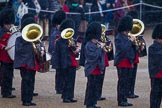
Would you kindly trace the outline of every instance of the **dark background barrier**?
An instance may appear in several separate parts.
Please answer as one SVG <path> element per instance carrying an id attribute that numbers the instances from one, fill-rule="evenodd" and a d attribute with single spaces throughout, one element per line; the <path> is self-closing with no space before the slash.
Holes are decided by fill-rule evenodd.
<path id="1" fill-rule="evenodd" d="M 144 5 L 142 5 L 142 20 L 145 24 L 147 26 L 153 26 L 157 24 L 158 23 L 162 23 L 162 0 L 142 0 L 144 4 L 145 3 L 150 4 L 150 5 L 159 6 L 160 8 L 153 7 Z M 12 1 L 15 1 L 13 0 L 0 0 L 0 10 L 6 6 L 9 5 L 11 5 Z M 138 13 L 140 14 L 140 5 L 139 5 L 135 7 Z M 133 0 L 131 1 L 135 4 L 136 3 L 140 3 L 141 0 Z M 70 0 L 66 0 L 68 1 Z"/>

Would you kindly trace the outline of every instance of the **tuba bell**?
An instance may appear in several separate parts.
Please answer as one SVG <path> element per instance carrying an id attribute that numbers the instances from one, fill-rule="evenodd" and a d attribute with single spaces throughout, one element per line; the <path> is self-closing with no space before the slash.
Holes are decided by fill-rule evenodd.
<path id="1" fill-rule="evenodd" d="M 144 30 L 144 24 L 141 20 L 137 19 L 133 19 L 133 25 L 132 29 L 129 33 L 128 35 L 130 36 L 134 36 L 135 37 L 141 35 Z"/>
<path id="2" fill-rule="evenodd" d="M 34 42 L 40 40 L 41 37 L 43 33 L 43 30 L 41 26 L 37 24 L 29 24 L 23 28 L 22 33 L 22 38 L 27 41 L 30 42 Z"/>
<path id="3" fill-rule="evenodd" d="M 64 29 L 61 33 L 61 37 L 64 39 L 69 39 L 73 37 L 74 33 L 74 29 L 70 28 L 68 28 Z"/>
<path id="4" fill-rule="evenodd" d="M 146 45 L 145 40 L 144 40 L 142 35 L 141 34 L 143 33 L 144 29 L 144 24 L 141 20 L 137 19 L 133 19 L 133 25 L 132 30 L 127 34 L 130 36 L 134 36 L 135 38 L 135 42 L 134 40 L 133 44 L 136 45 L 136 49 L 138 52 L 140 57 L 141 56 L 142 58 L 142 56 L 146 56 L 147 54 L 146 49 Z"/>
<path id="5" fill-rule="evenodd" d="M 73 52 L 74 51 L 76 50 L 76 44 L 73 38 L 74 33 L 74 29 L 70 28 L 68 28 L 64 29 L 61 33 L 61 37 L 64 39 L 68 39 L 69 45 L 69 46 Z"/>
<path id="6" fill-rule="evenodd" d="M 50 62 L 49 60 L 51 59 L 47 60 L 47 56 L 45 55 L 47 55 L 46 50 L 45 52 L 45 47 L 41 41 L 40 40 L 41 37 L 43 33 L 43 30 L 41 26 L 37 24 L 29 24 L 25 26 L 22 30 L 22 37 L 25 41 L 33 43 L 32 44 L 34 49 L 35 55 L 35 57 L 38 63 L 38 72 L 45 73 L 43 72 L 48 72 L 49 70 Z M 44 51 L 45 53 L 42 57 L 41 52 L 42 51 Z"/>

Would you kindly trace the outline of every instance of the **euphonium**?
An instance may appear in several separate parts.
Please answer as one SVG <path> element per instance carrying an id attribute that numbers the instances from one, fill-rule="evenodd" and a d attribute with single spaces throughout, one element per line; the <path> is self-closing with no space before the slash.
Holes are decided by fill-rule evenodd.
<path id="1" fill-rule="evenodd" d="M 102 29 L 101 40 L 102 43 L 105 43 L 105 47 L 104 45 L 103 50 L 106 52 L 110 52 L 112 49 L 112 47 L 110 39 L 107 38 L 105 32 L 106 32 L 106 28 L 105 25 L 101 24 Z"/>
<path id="2" fill-rule="evenodd" d="M 133 19 L 133 25 L 132 30 L 127 34 L 130 36 L 134 36 L 135 38 L 134 44 L 138 46 L 140 46 L 144 44 L 140 39 L 142 39 L 140 37 L 142 36 L 140 36 L 144 30 L 144 24 L 141 20 L 137 19 Z"/>
<path id="3" fill-rule="evenodd" d="M 144 24 L 141 20 L 137 19 L 133 19 L 133 25 L 132 29 L 129 33 L 128 35 L 130 36 L 134 36 L 135 37 L 141 35 L 144 30 Z"/>
<path id="4" fill-rule="evenodd" d="M 45 46 L 43 44 L 40 40 L 41 37 L 43 33 L 43 30 L 41 26 L 37 24 L 29 24 L 23 28 L 22 33 L 22 38 L 27 41 L 30 42 L 32 42 L 35 53 L 35 56 L 38 63 L 38 72 L 48 72 L 49 70 L 49 68 L 50 64 L 48 60 L 47 62 L 46 54 L 47 54 L 45 50 Z M 43 52 L 45 53 L 42 53 Z"/>
<path id="5" fill-rule="evenodd" d="M 69 45 L 69 46 L 73 52 L 74 51 L 76 50 L 76 46 L 75 42 L 73 38 L 74 33 L 74 29 L 70 28 L 68 28 L 64 29 L 61 33 L 61 37 L 64 39 L 68 39 Z"/>
<path id="6" fill-rule="evenodd" d="M 23 28 L 22 33 L 22 38 L 27 41 L 30 42 L 34 42 L 39 41 L 43 33 L 43 30 L 41 26 L 37 24 L 29 24 Z"/>
<path id="7" fill-rule="evenodd" d="M 37 24 L 29 24 L 23 28 L 22 31 L 22 38 L 27 41 L 30 42 L 32 42 L 34 49 L 36 55 L 40 55 L 37 53 L 40 53 L 41 48 L 42 49 L 41 45 L 37 45 L 40 44 L 41 44 L 41 43 L 40 39 L 43 33 L 43 30 L 41 26 Z M 36 43 L 38 44 L 35 44 Z"/>

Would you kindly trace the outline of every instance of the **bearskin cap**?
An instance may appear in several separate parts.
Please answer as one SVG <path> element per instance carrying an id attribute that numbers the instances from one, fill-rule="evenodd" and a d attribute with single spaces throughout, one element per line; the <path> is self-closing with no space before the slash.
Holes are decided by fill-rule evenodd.
<path id="1" fill-rule="evenodd" d="M 2 11 L 1 9 L 0 16 L 0 26 L 3 27 L 5 23 L 6 24 L 14 24 L 15 22 L 14 10 L 11 8 L 8 7 L 4 8 Z"/>
<path id="2" fill-rule="evenodd" d="M 72 19 L 68 18 L 68 19 L 63 20 L 60 26 L 60 31 L 61 33 L 64 29 L 69 28 L 70 28 L 74 29 L 75 27 L 75 23 Z"/>
<path id="3" fill-rule="evenodd" d="M 162 23 L 160 23 L 156 25 L 153 31 L 152 35 L 152 39 L 162 39 Z"/>
<path id="4" fill-rule="evenodd" d="M 132 17 L 127 15 L 128 16 L 121 17 L 123 18 L 119 21 L 118 28 L 118 32 L 131 31 L 131 30 L 133 26 L 133 18 Z"/>
<path id="5" fill-rule="evenodd" d="M 62 21 L 66 18 L 66 14 L 63 10 L 60 10 L 56 11 L 52 19 L 52 25 L 56 26 L 54 25 L 60 25 Z"/>
<path id="6" fill-rule="evenodd" d="M 101 25 L 101 23 L 97 22 L 91 22 L 93 23 L 89 24 L 87 30 L 86 29 L 85 39 L 88 41 L 92 39 L 98 39 L 98 41 L 101 37 L 102 30 Z"/>
<path id="7" fill-rule="evenodd" d="M 22 30 L 25 26 L 29 24 L 36 23 L 34 19 L 31 17 L 24 19 L 22 23 L 21 24 L 21 32 Z"/>
<path id="8" fill-rule="evenodd" d="M 30 13 L 26 13 L 28 14 L 24 14 L 21 20 L 22 23 L 25 19 L 29 18 L 33 18 L 34 20 L 34 15 Z"/>

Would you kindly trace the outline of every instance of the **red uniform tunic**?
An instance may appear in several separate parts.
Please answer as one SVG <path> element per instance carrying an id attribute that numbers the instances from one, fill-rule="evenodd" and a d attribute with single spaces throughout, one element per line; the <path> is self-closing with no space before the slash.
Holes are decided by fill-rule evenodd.
<path id="1" fill-rule="evenodd" d="M 101 72 L 98 66 L 92 71 L 92 73 L 90 74 L 95 75 L 100 75 L 101 73 Z M 105 67 L 109 66 L 108 57 L 106 53 L 105 54 Z"/>
<path id="2" fill-rule="evenodd" d="M 0 40 L 0 61 L 8 63 L 13 63 L 13 59 L 12 61 L 8 54 L 7 51 L 6 52 L 3 48 L 7 46 L 8 39 L 9 39 L 11 35 L 12 34 L 8 32 L 4 34 Z"/>
<path id="3" fill-rule="evenodd" d="M 134 62 L 135 64 L 139 63 L 139 54 L 137 52 L 135 58 Z"/>
<path id="4" fill-rule="evenodd" d="M 72 63 L 71 66 L 77 67 L 78 65 L 78 63 L 75 57 L 75 54 L 71 52 L 70 51 L 70 55 Z"/>
<path id="5" fill-rule="evenodd" d="M 129 68 L 133 68 L 133 64 L 131 64 L 128 58 L 126 58 L 124 59 L 117 64 L 117 67 Z"/>
<path id="6" fill-rule="evenodd" d="M 162 69 L 159 73 L 158 71 L 158 74 L 155 75 L 155 78 L 162 78 Z"/>
<path id="7" fill-rule="evenodd" d="M 29 70 L 33 70 L 38 71 L 38 64 L 36 60 L 35 61 L 35 67 L 31 68 L 29 68 L 27 64 L 23 64 L 21 67 L 26 69 Z"/>

